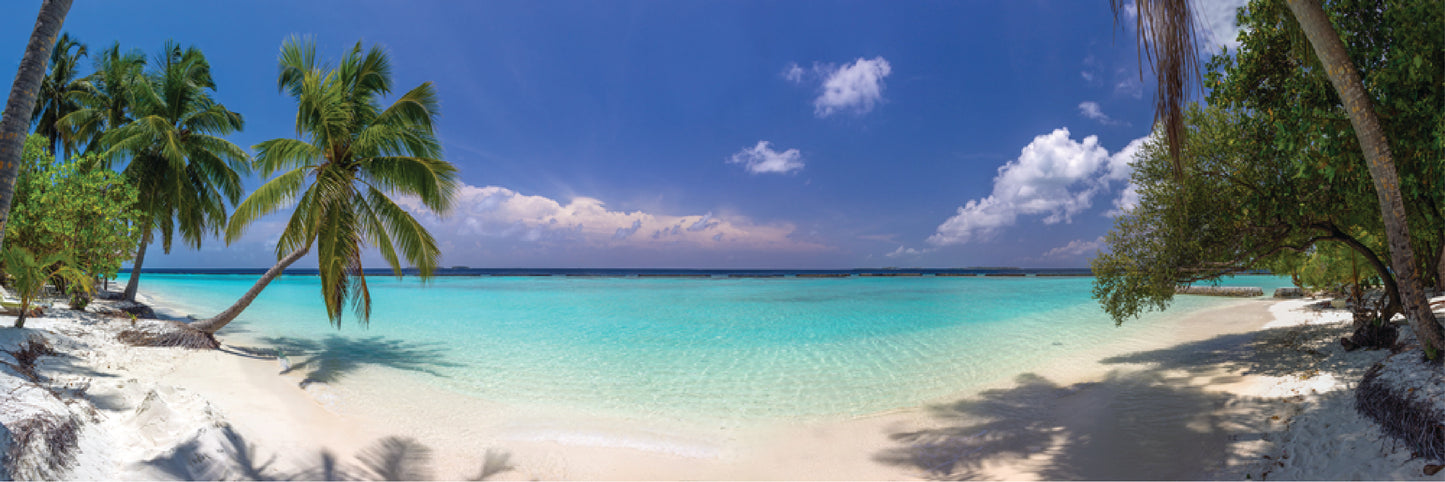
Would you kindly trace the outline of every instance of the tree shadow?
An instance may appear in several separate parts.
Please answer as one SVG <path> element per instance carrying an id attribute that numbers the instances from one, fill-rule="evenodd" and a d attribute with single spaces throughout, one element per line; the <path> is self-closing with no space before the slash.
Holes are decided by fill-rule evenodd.
<path id="1" fill-rule="evenodd" d="M 272 337 L 261 340 L 272 348 L 234 347 L 243 356 L 285 355 L 291 365 L 281 373 L 304 372 L 306 377 L 299 384 L 304 387 L 312 383 L 332 383 L 366 365 L 371 365 L 423 373 L 439 377 L 446 377 L 438 368 L 463 366 L 457 363 L 448 361 L 440 343 L 417 343 L 377 336 L 352 338 L 332 334 L 322 340 L 288 337 Z"/>
<path id="2" fill-rule="evenodd" d="M 229 424 L 219 428 L 219 437 L 207 437 L 204 432 L 179 445 L 167 454 L 141 463 L 154 470 L 153 474 L 178 480 L 358 480 L 363 481 L 426 480 L 431 478 L 431 449 L 413 439 L 395 436 L 382 438 L 357 454 L 352 461 L 343 461 L 326 449 L 317 450 L 315 460 L 297 460 L 290 471 L 279 469 L 277 454 L 261 455 L 256 446 L 248 441 Z M 490 449 L 485 453 L 482 471 L 473 480 L 481 480 L 513 469 L 507 463 L 508 453 Z M 208 446 L 212 443 L 219 444 L 219 449 Z"/>
<path id="3" fill-rule="evenodd" d="M 1207 478 L 1255 460 L 1232 443 L 1263 439 L 1266 433 L 1284 428 L 1277 415 L 1289 415 L 1288 399 L 1241 396 L 1208 389 L 1197 381 L 1202 376 L 1211 384 L 1231 382 L 1246 373 L 1278 376 L 1329 373 L 1337 377 L 1359 377 L 1358 369 L 1327 353 L 1340 348 L 1329 345 L 1342 334 L 1339 325 L 1314 325 L 1226 335 L 1166 348 L 1110 357 L 1103 363 L 1141 365 L 1114 369 L 1101 381 L 1062 386 L 1034 373 L 1020 375 L 1012 388 L 990 390 L 952 403 L 930 407 L 932 423 L 922 429 L 896 432 L 889 436 L 898 445 L 874 455 L 878 462 L 917 470 L 925 477 L 950 481 L 999 476 L 988 471 L 1001 464 L 1018 467 L 1047 480 L 1082 479 L 1126 480 Z"/>
<path id="4" fill-rule="evenodd" d="M 1222 470 L 1230 460 L 1228 446 L 1238 425 L 1263 419 L 1258 412 L 1221 414 L 1220 409 L 1239 402 L 1232 396 L 1191 387 L 1179 387 L 1155 373 L 1124 373 L 1116 371 L 1100 382 L 1061 386 L 1034 374 L 1020 375 L 1014 388 L 985 391 L 977 397 L 931 408 L 934 419 L 945 422 L 943 427 L 895 433 L 890 438 L 902 445 L 886 450 L 875 457 L 879 462 L 917 469 L 930 479 L 965 480 L 989 476 L 985 469 L 990 461 L 1036 458 L 1022 463 L 1047 480 L 1086 479 L 1101 480 L 1176 480 L 1193 478 Z"/>
<path id="5" fill-rule="evenodd" d="M 1194 373 L 1211 370 L 1216 365 L 1244 375 L 1286 376 L 1309 370 L 1334 373 L 1357 372 L 1345 357 L 1331 357 L 1329 353 L 1340 350 L 1337 339 L 1350 333 L 1339 324 L 1322 324 L 1275 328 L 1246 333 L 1226 335 L 1156 350 L 1136 352 L 1107 358 L 1101 361 L 1106 364 L 1147 364 L 1159 370 L 1178 370 Z"/>

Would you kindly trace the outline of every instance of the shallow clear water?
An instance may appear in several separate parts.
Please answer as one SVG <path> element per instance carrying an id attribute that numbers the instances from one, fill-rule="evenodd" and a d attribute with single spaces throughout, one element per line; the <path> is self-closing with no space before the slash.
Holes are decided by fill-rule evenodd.
<path id="1" fill-rule="evenodd" d="M 374 303 L 370 328 L 361 328 L 349 315 L 339 331 L 327 323 L 315 276 L 284 276 L 273 282 L 239 320 L 221 332 L 281 347 L 297 363 L 319 356 L 303 368 L 314 379 L 331 382 L 344 379 L 348 372 L 370 364 L 402 370 L 449 390 L 502 403 L 605 411 L 624 415 L 762 419 L 858 414 L 911 406 L 1027 369 L 1070 349 L 1092 346 L 1148 329 L 1160 317 L 1150 315 L 1116 329 L 1090 296 L 1092 278 L 1023 277 L 1019 278 L 946 277 L 809 279 L 790 278 L 442 277 L 423 285 L 416 279 L 368 278 Z M 207 317 L 229 305 L 257 279 L 250 275 L 145 274 L 141 291 L 184 313 Z M 1265 287 L 1267 293 L 1289 281 L 1276 277 L 1254 276 L 1228 280 L 1225 284 Z M 1227 302 L 1215 298 L 1179 297 L 1169 315 Z"/>

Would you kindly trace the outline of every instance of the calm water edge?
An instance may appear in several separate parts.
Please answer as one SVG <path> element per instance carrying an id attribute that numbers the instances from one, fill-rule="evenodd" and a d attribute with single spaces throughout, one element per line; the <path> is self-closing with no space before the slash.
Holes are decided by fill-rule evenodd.
<path id="1" fill-rule="evenodd" d="M 377 366 L 401 370 L 444 389 L 501 403 L 564 407 L 632 415 L 703 416 L 730 419 L 770 419 L 861 414 L 914 405 L 996 379 L 1003 367 L 1015 373 L 1066 351 L 1145 331 L 1163 318 L 1154 314 L 1116 328 L 1091 297 L 1092 277 L 984 277 L 714 278 L 440 276 L 424 285 L 416 278 L 368 277 L 374 305 L 370 327 L 361 327 L 349 313 L 339 330 L 327 322 L 316 276 L 287 274 L 275 280 L 239 319 L 220 333 L 278 347 L 290 355 L 321 355 L 310 376 L 322 382 L 339 382 L 356 367 Z M 144 273 L 141 291 L 181 315 L 209 316 L 232 304 L 258 278 L 251 274 L 183 274 Z M 1167 317 L 1229 302 L 1219 298 L 1178 297 Z M 1287 278 L 1243 275 L 1221 284 L 1264 287 L 1266 292 L 1289 284 Z"/>

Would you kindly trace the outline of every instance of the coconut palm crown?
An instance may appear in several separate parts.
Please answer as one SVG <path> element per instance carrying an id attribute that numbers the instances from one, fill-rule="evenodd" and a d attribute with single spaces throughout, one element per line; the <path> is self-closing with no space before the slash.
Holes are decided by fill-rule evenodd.
<path id="1" fill-rule="evenodd" d="M 107 147 L 100 157 L 107 167 L 129 158 L 121 172 L 144 193 L 139 206 L 143 214 L 140 227 L 143 234 L 125 293 L 125 299 L 134 299 L 146 250 L 158 230 L 164 251 L 169 253 L 176 230 L 189 247 L 198 250 L 204 238 L 220 234 L 227 220 L 227 203 L 239 202 L 243 191 L 240 176 L 250 171 L 249 157 L 242 149 L 221 137 L 242 130 L 243 118 L 210 97 L 216 87 L 210 73 L 210 65 L 199 49 L 168 42 L 154 60 L 146 80 L 130 86 L 130 107 L 134 120 L 104 133 L 100 142 Z"/>
<path id="2" fill-rule="evenodd" d="M 80 108 L 73 95 L 83 90 L 83 82 L 78 76 L 80 58 L 87 56 L 87 47 L 66 33 L 57 40 L 51 55 L 49 72 L 43 79 L 38 97 L 34 106 L 33 121 L 35 125 L 35 132 L 47 138 L 49 147 L 56 158 L 67 157 L 74 152 L 74 145 L 64 133 L 58 123 L 60 119 Z"/>
<path id="3" fill-rule="evenodd" d="M 236 208 L 225 233 L 228 243 L 236 240 L 253 220 L 294 203 L 294 209 L 276 245 L 278 265 L 252 289 L 257 294 L 269 279 L 315 246 L 323 297 L 332 323 L 339 328 L 344 306 L 349 300 L 360 324 L 369 323 L 371 301 L 361 263 L 365 247 L 374 245 L 398 277 L 402 274 L 402 260 L 417 268 L 424 280 L 432 275 L 440 254 L 435 240 L 417 220 L 390 198 L 391 194 L 414 197 L 436 214 L 448 212 L 457 185 L 455 167 L 441 158 L 441 147 L 433 132 L 438 111 L 437 96 L 431 83 L 421 83 L 382 109 L 381 98 L 392 91 L 391 66 L 386 52 L 374 46 L 364 51 L 359 42 L 333 67 L 318 64 L 313 43 L 292 38 L 282 46 L 279 62 L 278 89 L 297 99 L 296 139 L 273 139 L 256 145 L 255 167 L 266 177 L 280 173 L 256 190 Z M 212 334 L 231 319 L 251 300 L 243 298 L 236 306 L 212 319 L 192 325 Z"/>
<path id="4" fill-rule="evenodd" d="M 114 43 L 95 58 L 93 73 L 80 81 L 80 90 L 69 95 L 76 102 L 79 108 L 57 121 L 57 126 L 72 144 L 85 143 L 84 152 L 98 151 L 102 146 L 101 137 L 106 132 L 132 121 L 131 102 L 133 94 L 140 84 L 147 81 L 144 75 L 146 61 L 144 56 L 139 50 L 121 51 L 119 43 Z"/>

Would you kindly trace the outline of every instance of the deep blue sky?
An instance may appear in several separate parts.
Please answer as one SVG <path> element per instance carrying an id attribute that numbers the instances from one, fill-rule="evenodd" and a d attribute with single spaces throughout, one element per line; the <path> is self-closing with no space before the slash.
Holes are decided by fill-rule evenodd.
<path id="1" fill-rule="evenodd" d="M 97 51 L 115 41 L 153 55 L 167 38 L 201 47 L 212 63 L 220 101 L 246 118 L 246 129 L 230 139 L 242 147 L 293 134 L 295 103 L 275 90 L 277 48 L 291 35 L 310 36 L 332 60 L 357 41 L 389 50 L 399 90 L 434 81 L 443 102 L 439 136 L 466 185 L 452 214 L 443 220 L 418 212 L 445 247 L 443 264 L 479 267 L 750 267 L 992 266 L 1074 267 L 1087 265 L 1127 185 L 1127 144 L 1147 135 L 1152 115 L 1152 81 L 1140 81 L 1133 32 L 1118 29 L 1106 1 L 907 2 L 75 2 L 64 29 Z M 276 260 L 271 246 L 282 217 L 261 220 L 236 244 L 208 241 L 202 251 L 150 252 L 146 267 L 262 267 Z M 6 2 L 0 6 L 0 52 L 13 72 L 33 23 L 37 2 Z"/>

